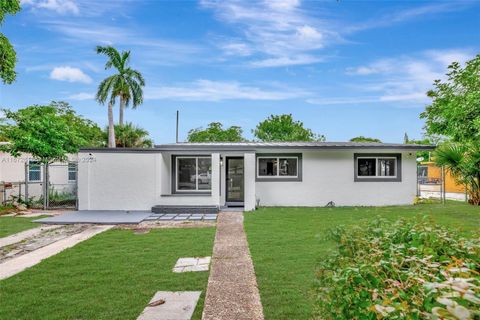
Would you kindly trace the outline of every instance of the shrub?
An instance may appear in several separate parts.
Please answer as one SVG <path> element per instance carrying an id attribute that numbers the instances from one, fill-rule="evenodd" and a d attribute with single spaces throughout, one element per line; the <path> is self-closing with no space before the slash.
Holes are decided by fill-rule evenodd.
<path id="1" fill-rule="evenodd" d="M 464 239 L 442 227 L 436 226 L 426 220 L 418 222 L 409 222 L 402 220 L 390 224 L 379 218 L 374 224 L 357 226 L 351 229 L 337 228 L 331 231 L 329 238 L 338 244 L 338 250 L 321 262 L 316 274 L 316 317 L 320 319 L 480 319 L 480 241 Z"/>

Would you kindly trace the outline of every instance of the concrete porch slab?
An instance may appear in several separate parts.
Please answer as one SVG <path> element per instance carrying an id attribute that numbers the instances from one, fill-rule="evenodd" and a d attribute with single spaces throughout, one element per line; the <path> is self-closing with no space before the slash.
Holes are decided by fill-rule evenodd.
<path id="1" fill-rule="evenodd" d="M 76 224 L 80 223 L 95 224 L 105 224 L 109 225 L 116 224 L 137 224 L 153 214 L 148 211 L 138 211 L 104 210 L 90 210 L 86 211 L 76 211 L 68 212 L 58 216 L 45 218 L 33 221 L 46 224 Z"/>
<path id="2" fill-rule="evenodd" d="M 190 320 L 192 316 L 201 293 L 201 291 L 190 291 L 176 292 L 160 291 L 155 293 L 154 297 L 150 300 L 150 304 L 163 299 L 164 303 L 156 306 L 147 306 L 137 319 L 138 320 Z"/>

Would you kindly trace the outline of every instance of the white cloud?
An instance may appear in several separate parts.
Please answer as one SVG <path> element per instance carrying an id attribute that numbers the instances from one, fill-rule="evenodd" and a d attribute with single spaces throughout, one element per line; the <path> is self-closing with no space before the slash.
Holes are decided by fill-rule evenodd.
<path id="1" fill-rule="evenodd" d="M 435 3 L 411 7 L 407 9 L 397 10 L 358 24 L 347 26 L 343 29 L 347 33 L 356 32 L 370 29 L 386 27 L 407 21 L 424 17 L 432 16 L 438 14 L 456 11 L 463 10 L 473 4 L 475 2 L 463 1 L 455 1 L 453 2 L 439 1 Z"/>
<path id="2" fill-rule="evenodd" d="M 50 74 L 50 78 L 54 80 L 73 82 L 90 83 L 92 82 L 92 79 L 80 69 L 68 66 L 63 66 L 59 67 L 56 67 L 52 70 Z"/>
<path id="3" fill-rule="evenodd" d="M 85 100 L 92 100 L 96 97 L 95 96 L 93 93 L 81 92 L 80 93 L 74 94 L 71 95 L 67 97 L 67 99 L 74 100 L 82 101 Z"/>
<path id="4" fill-rule="evenodd" d="M 243 56 L 248 56 L 252 54 L 252 48 L 250 48 L 250 46 L 245 43 L 237 42 L 233 42 L 229 43 L 226 43 L 220 44 L 220 48 L 223 50 L 226 55 Z"/>
<path id="5" fill-rule="evenodd" d="M 426 104 L 431 101 L 426 94 L 436 79 L 445 80 L 448 65 L 455 61 L 463 64 L 475 55 L 473 51 L 464 49 L 452 49 L 448 50 L 430 50 L 408 56 L 402 56 L 377 60 L 369 64 L 345 69 L 347 74 L 363 80 L 357 85 L 350 85 L 348 89 L 353 92 L 356 96 L 316 98 L 312 98 L 306 101 L 312 104 L 327 105 L 382 103 L 395 103 L 405 105 L 417 106 Z"/>
<path id="6" fill-rule="evenodd" d="M 213 101 L 236 100 L 287 100 L 305 96 L 309 94 L 302 90 L 291 89 L 291 88 L 264 89 L 257 87 L 244 85 L 237 82 L 215 81 L 201 79 L 189 84 L 182 86 L 168 86 L 146 87 L 145 92 L 145 98 L 152 100 L 161 100 L 165 99 L 172 100 L 199 101 Z"/>
<path id="7" fill-rule="evenodd" d="M 253 61 L 249 63 L 250 66 L 255 67 L 279 67 L 283 66 L 302 65 L 310 64 L 320 62 L 324 60 L 322 58 L 309 55 L 299 55 L 291 57 L 280 57 L 270 58 L 262 60 Z"/>
<path id="8" fill-rule="evenodd" d="M 323 60 L 318 56 L 319 51 L 332 42 L 340 38 L 338 32 L 325 20 L 313 18 L 309 12 L 301 9 L 301 4 L 299 0 L 282 0 L 255 2 L 242 2 L 234 0 L 224 0 L 220 1 L 210 0 L 204 0 L 200 2 L 203 7 L 214 11 L 218 19 L 238 28 L 239 35 L 242 39 L 242 48 L 249 48 L 249 55 L 258 54 L 262 56 L 257 58 L 258 62 L 254 62 L 250 64 L 257 67 L 272 67 L 316 63 Z M 233 41 L 228 39 L 218 45 L 228 56 L 234 53 L 229 45 Z M 245 56 L 245 50 L 237 50 L 238 56 Z"/>
<path id="9" fill-rule="evenodd" d="M 54 11 L 60 14 L 73 14 L 77 15 L 80 11 L 78 6 L 76 2 L 72 0 L 22 0 L 21 3 L 23 5 L 30 6 L 36 9 L 42 9 Z"/>

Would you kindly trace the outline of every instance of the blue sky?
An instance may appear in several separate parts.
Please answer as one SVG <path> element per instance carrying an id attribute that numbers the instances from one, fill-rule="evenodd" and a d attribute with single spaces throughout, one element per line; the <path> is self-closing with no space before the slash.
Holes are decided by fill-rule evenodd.
<path id="1" fill-rule="evenodd" d="M 480 53 L 480 1 L 303 1 L 297 0 L 271 1 L 202 0 L 198 1 L 22 0 L 23 11 L 14 17 L 8 17 L 2 29 L 16 47 L 18 58 L 18 79 L 14 85 L 0 87 L 0 106 L 14 109 L 55 100 L 69 101 L 80 114 L 97 122 L 103 127 L 106 123 L 106 107 L 96 103 L 93 98 L 98 83 L 112 73 L 103 69 L 105 58 L 94 53 L 95 45 L 113 45 L 119 49 L 132 51 L 131 65 L 142 72 L 146 78 L 145 101 L 137 110 L 127 110 L 126 118 L 148 130 L 156 143 L 175 142 L 175 112 L 180 109 L 180 138 L 184 140 L 189 129 L 204 126 L 213 121 L 242 126 L 247 137 L 252 139 L 251 130 L 259 121 L 271 114 L 291 113 L 308 127 L 326 136 L 328 141 L 344 141 L 359 135 L 376 137 L 385 142 L 401 142 L 405 131 L 412 138 L 421 138 L 423 123 L 418 116 L 429 102 L 425 94 L 435 79 L 443 78 L 448 64 L 453 61 L 463 62 Z"/>

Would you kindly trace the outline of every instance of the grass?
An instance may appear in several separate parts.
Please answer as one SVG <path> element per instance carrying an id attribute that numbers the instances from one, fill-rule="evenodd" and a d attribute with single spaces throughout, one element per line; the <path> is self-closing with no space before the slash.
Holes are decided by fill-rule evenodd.
<path id="1" fill-rule="evenodd" d="M 172 268 L 179 257 L 210 256 L 212 251 L 215 228 L 202 228 L 200 229 L 156 229 L 147 234 L 136 235 L 130 230 L 112 230 L 105 232 L 60 253 L 23 272 L 0 282 L 0 319 L 136 319 L 156 291 L 203 291 L 194 314 L 194 318 L 200 320 L 208 277 L 208 272 L 173 273 Z"/>
<path id="2" fill-rule="evenodd" d="M 21 217 L 0 217 L 0 237 L 4 237 L 29 229 L 34 228 L 40 225 L 31 221 L 38 219 L 43 217 L 41 216 L 39 217 L 31 217 L 27 218 Z"/>
<path id="3" fill-rule="evenodd" d="M 390 220 L 401 218 L 411 219 L 420 218 L 426 215 L 430 216 L 436 223 L 454 228 L 465 236 L 474 236 L 480 229 L 480 208 L 462 203 L 449 202 L 445 205 L 437 204 L 422 204 L 414 206 L 384 207 L 307 208 L 262 208 L 252 213 L 246 214 L 245 224 L 249 245 L 253 260 L 263 306 L 266 319 L 309 319 L 312 315 L 314 296 L 313 285 L 315 268 L 318 262 L 326 253 L 334 248 L 334 243 L 323 239 L 327 230 L 338 225 L 352 226 L 362 221 L 374 220 L 378 215 Z"/>

